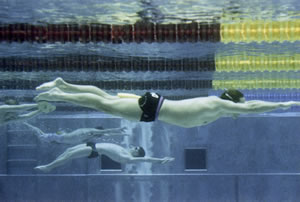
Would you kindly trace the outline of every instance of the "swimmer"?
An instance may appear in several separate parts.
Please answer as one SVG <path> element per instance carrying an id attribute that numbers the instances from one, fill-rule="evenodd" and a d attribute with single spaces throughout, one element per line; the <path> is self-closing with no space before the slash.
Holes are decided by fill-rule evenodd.
<path id="1" fill-rule="evenodd" d="M 129 135 L 124 133 L 126 131 L 126 127 L 119 128 L 103 129 L 102 127 L 94 128 L 80 128 L 68 133 L 66 132 L 62 132 L 61 134 L 57 133 L 45 133 L 38 128 L 30 124 L 25 122 L 24 124 L 26 125 L 36 132 L 36 136 L 42 141 L 47 142 L 53 142 L 65 144 L 78 144 L 86 142 L 102 137 L 106 136 L 107 137 L 117 135 Z"/>
<path id="2" fill-rule="evenodd" d="M 94 158 L 100 155 L 105 155 L 114 161 L 122 164 L 137 163 L 141 162 L 156 163 L 160 163 L 162 164 L 170 162 L 175 159 L 170 157 L 159 158 L 149 157 L 145 156 L 145 150 L 141 147 L 134 147 L 130 149 L 126 149 L 117 144 L 107 143 L 96 143 L 89 142 L 85 144 L 80 144 L 76 146 L 69 148 L 52 162 L 48 164 L 35 167 L 35 169 L 45 172 L 49 172 L 53 169 L 57 167 L 61 166 L 65 164 L 73 159 L 86 157 L 90 158 Z"/>
<path id="3" fill-rule="evenodd" d="M 213 122 L 222 117 L 230 116 L 234 118 L 242 114 L 257 114 L 267 112 L 278 109 L 287 109 L 295 105 L 299 106 L 300 102 L 293 101 L 283 102 L 271 102 L 256 100 L 246 101 L 243 94 L 239 91 L 234 89 L 225 90 L 220 97 L 214 96 L 202 97 L 180 100 L 169 100 L 165 99 L 160 95 L 156 93 L 148 93 L 142 96 L 131 94 L 125 94 L 111 95 L 94 86 L 86 85 L 76 85 L 67 83 L 62 78 L 58 78 L 53 81 L 42 84 L 35 89 L 48 91 L 41 93 L 35 97 L 35 101 L 62 101 L 98 110 L 113 115 L 122 117 L 129 120 L 149 122 L 156 120 L 183 127 L 188 128 L 205 125 Z"/>
<path id="4" fill-rule="evenodd" d="M 10 99 L 9 99 L 5 101 L 5 104 L 0 106 L 0 125 L 4 125 L 6 124 L 13 123 L 21 121 L 25 121 L 30 119 L 42 113 L 49 113 L 55 110 L 55 106 L 49 103 L 45 102 L 39 102 L 36 104 L 19 104 L 16 100 Z M 26 112 L 30 110 L 33 110 L 30 112 Z"/>

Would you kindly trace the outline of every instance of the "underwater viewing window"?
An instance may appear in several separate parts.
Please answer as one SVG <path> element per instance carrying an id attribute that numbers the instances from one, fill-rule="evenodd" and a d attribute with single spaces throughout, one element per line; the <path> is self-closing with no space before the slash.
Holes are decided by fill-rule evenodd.
<path id="1" fill-rule="evenodd" d="M 207 170 L 206 155 L 206 149 L 204 148 L 188 148 L 190 149 L 185 149 L 185 171 L 205 171 Z"/>
<path id="2" fill-rule="evenodd" d="M 121 171 L 122 170 L 121 165 L 121 164 L 116 162 L 112 160 L 106 156 L 105 155 L 101 155 L 101 170 L 117 171 Z"/>

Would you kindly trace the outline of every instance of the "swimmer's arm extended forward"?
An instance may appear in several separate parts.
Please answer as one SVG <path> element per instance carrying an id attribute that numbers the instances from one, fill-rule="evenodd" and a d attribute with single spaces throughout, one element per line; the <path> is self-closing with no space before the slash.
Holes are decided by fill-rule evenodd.
<path id="1" fill-rule="evenodd" d="M 129 134 L 125 134 L 126 129 L 128 128 L 124 127 L 121 127 L 123 128 L 119 128 L 103 129 L 90 129 L 90 132 L 87 134 L 91 134 L 91 136 L 99 136 L 99 137 L 103 135 L 104 136 L 122 135 L 127 135 Z"/>
<path id="2" fill-rule="evenodd" d="M 157 158 L 153 157 L 149 157 L 145 156 L 146 157 L 131 157 L 128 161 L 127 163 L 134 163 L 141 162 L 156 163 L 160 163 L 162 164 L 170 162 L 174 160 L 176 158 L 171 157 Z"/>
<path id="3" fill-rule="evenodd" d="M 38 108 L 38 109 L 25 114 L 19 114 L 14 117 L 15 118 L 9 121 L 24 121 L 32 118 L 42 113 L 48 113 L 53 111 L 57 108 L 55 106 L 50 104 L 46 102 L 40 102 L 37 104 Z"/>
<path id="4" fill-rule="evenodd" d="M 44 132 L 42 131 L 38 128 L 26 122 L 24 122 L 25 125 L 29 127 L 33 130 L 38 134 L 40 135 L 44 135 Z"/>
<path id="5" fill-rule="evenodd" d="M 285 102 L 272 102 L 256 100 L 252 100 L 245 103 L 235 103 L 227 101 L 222 101 L 223 103 L 223 109 L 228 113 L 236 113 L 240 114 L 253 113 L 259 113 L 268 112 L 277 109 L 283 109 L 285 110 L 291 107 L 292 106 L 300 106 L 300 102 L 291 101 Z"/>
<path id="6" fill-rule="evenodd" d="M 17 115 L 14 120 L 11 121 L 23 121 L 28 120 L 42 113 L 42 111 L 40 110 L 37 110 L 24 114 Z"/>
<path id="7" fill-rule="evenodd" d="M 38 107 L 38 104 L 22 104 L 20 105 L 1 105 L 0 107 L 0 111 L 7 112 L 20 112 L 30 110 Z"/>
<path id="8" fill-rule="evenodd" d="M 123 128 L 117 128 L 105 129 L 101 130 L 101 133 L 105 136 L 121 135 L 129 135 L 124 132 L 128 129 L 125 127 L 121 127 Z"/>

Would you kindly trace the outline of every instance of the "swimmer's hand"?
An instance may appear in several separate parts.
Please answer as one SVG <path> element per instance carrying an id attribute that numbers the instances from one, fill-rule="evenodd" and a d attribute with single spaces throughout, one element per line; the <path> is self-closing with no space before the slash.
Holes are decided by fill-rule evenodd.
<path id="1" fill-rule="evenodd" d="M 37 166 L 33 169 L 44 172 L 49 172 L 52 170 L 50 169 L 46 166 L 42 166 L 44 165 L 40 166 Z"/>
<path id="2" fill-rule="evenodd" d="M 120 131 L 122 134 L 126 134 L 127 129 L 128 131 L 127 127 L 122 127 L 121 129 L 120 127 Z"/>
<path id="3" fill-rule="evenodd" d="M 4 116 L 4 121 L 6 122 L 14 120 L 16 120 L 18 117 L 16 113 L 9 112 L 11 113 L 5 113 Z"/>
<path id="4" fill-rule="evenodd" d="M 161 159 L 160 162 L 162 164 L 164 164 L 172 161 L 176 159 L 172 157 L 165 157 Z"/>
<path id="5" fill-rule="evenodd" d="M 127 127 L 121 127 L 123 128 L 118 128 L 104 129 L 105 133 L 104 135 L 107 136 L 117 135 L 130 136 L 130 134 L 126 131 L 128 130 Z"/>
<path id="6" fill-rule="evenodd" d="M 132 134 L 129 134 L 128 129 L 127 127 L 123 127 L 121 128 L 120 129 L 120 134 L 124 136 L 129 136 Z"/>
<path id="7" fill-rule="evenodd" d="M 299 105 L 299 103 L 292 101 L 287 101 L 289 102 L 285 102 L 281 103 L 281 108 L 284 110 L 286 110 L 291 109 L 289 108 L 293 105 Z"/>
<path id="8" fill-rule="evenodd" d="M 56 108 L 55 106 L 47 102 L 41 101 L 43 102 L 38 102 L 38 109 L 44 113 L 49 113 L 55 110 Z"/>

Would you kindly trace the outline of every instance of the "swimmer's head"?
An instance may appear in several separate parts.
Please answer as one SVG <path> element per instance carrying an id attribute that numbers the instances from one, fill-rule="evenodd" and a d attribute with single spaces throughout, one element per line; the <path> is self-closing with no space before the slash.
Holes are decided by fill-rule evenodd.
<path id="1" fill-rule="evenodd" d="M 131 150 L 131 155 L 135 157 L 144 157 L 145 155 L 145 151 L 142 147 L 136 146 L 135 148 L 134 146 Z"/>
<path id="2" fill-rule="evenodd" d="M 105 129 L 101 126 L 96 126 L 98 127 L 94 127 L 99 130 L 103 130 Z"/>
<path id="3" fill-rule="evenodd" d="M 244 94 L 239 91 L 235 89 L 227 89 L 229 90 L 225 90 L 220 97 L 222 99 L 231 101 L 237 103 L 244 103 L 245 101 Z"/>
<path id="4" fill-rule="evenodd" d="M 60 130 L 55 133 L 58 135 L 62 135 L 63 133 L 64 132 Z"/>
<path id="5" fill-rule="evenodd" d="M 19 103 L 17 100 L 10 98 L 7 99 L 3 102 L 7 105 L 18 105 Z"/>

